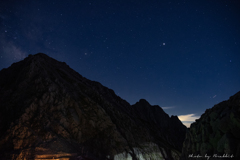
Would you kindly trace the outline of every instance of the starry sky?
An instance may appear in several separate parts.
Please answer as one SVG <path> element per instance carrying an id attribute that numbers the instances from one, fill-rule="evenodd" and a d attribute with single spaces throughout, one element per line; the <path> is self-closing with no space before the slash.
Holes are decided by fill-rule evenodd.
<path id="1" fill-rule="evenodd" d="M 240 90 L 240 0 L 129 0 L 68 0 L 0 0 L 0 69 L 9 67 L 13 62 L 17 62 L 32 54 L 42 52 L 60 61 L 64 61 L 72 68 L 88 79 L 97 81 L 109 88 L 113 89 L 115 93 L 132 104 L 136 103 L 140 98 L 145 98 L 151 105 L 159 105 L 170 115 L 177 115 L 187 125 L 201 115 L 207 109 L 228 98 Z"/>

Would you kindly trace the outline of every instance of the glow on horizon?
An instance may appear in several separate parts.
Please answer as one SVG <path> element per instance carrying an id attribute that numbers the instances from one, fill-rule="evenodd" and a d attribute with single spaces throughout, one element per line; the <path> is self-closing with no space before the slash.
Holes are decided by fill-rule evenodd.
<path id="1" fill-rule="evenodd" d="M 195 120 L 200 118 L 200 116 L 196 116 L 195 114 L 188 114 L 186 115 L 180 115 L 178 116 L 179 120 L 181 120 L 183 124 L 187 127 L 190 127 L 191 123 L 195 122 Z"/>

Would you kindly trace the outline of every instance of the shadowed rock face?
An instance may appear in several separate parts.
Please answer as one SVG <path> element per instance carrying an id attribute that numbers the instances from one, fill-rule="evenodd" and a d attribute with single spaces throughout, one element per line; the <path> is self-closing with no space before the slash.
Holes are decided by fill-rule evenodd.
<path id="1" fill-rule="evenodd" d="M 133 116 L 136 120 L 140 120 L 140 123 L 150 130 L 151 134 L 154 137 L 154 141 L 157 142 L 157 140 L 160 136 L 163 140 L 167 140 L 167 144 L 170 144 L 174 146 L 177 150 L 181 150 L 182 149 L 182 145 L 185 138 L 186 128 L 178 118 L 177 116 L 173 116 L 169 117 L 169 115 L 164 112 L 162 108 L 157 105 L 151 106 L 146 100 L 142 99 L 140 101 L 133 105 L 133 111 L 132 115 L 135 115 Z"/>
<path id="2" fill-rule="evenodd" d="M 175 115 L 170 118 L 159 106 L 152 106 L 145 100 L 141 100 L 132 106 L 127 102 L 116 95 L 113 90 L 103 86 L 100 83 L 86 79 L 76 72 L 63 62 L 59 62 L 51 58 L 44 54 L 41 53 L 29 56 L 22 61 L 13 64 L 8 68 L 0 71 L 0 159 L 48 159 L 52 158 L 59 159 L 90 159 L 94 160 L 119 159 L 126 159 L 130 157 L 134 160 L 139 159 L 179 159 L 183 141 L 186 132 L 186 128 Z"/>
<path id="3" fill-rule="evenodd" d="M 183 160 L 188 159 L 196 159 L 193 157 L 198 155 L 203 157 L 198 159 L 206 159 L 205 155 L 211 156 L 210 160 L 232 159 L 230 160 L 236 159 L 236 160 L 240 159 L 240 92 L 238 92 L 228 100 L 220 103 L 216 105 L 211 109 L 207 109 L 200 119 L 193 123 L 187 133 L 182 152 L 183 152 L 182 158 Z"/>

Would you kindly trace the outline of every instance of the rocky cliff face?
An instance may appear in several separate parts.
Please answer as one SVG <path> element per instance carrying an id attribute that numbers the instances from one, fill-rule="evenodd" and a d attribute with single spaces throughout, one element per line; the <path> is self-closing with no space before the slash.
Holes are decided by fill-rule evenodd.
<path id="1" fill-rule="evenodd" d="M 208 156 L 212 160 L 221 160 L 232 159 L 230 160 L 236 159 L 236 160 L 240 159 L 240 92 L 238 92 L 228 100 L 220 103 L 214 106 L 213 108 L 206 110 L 199 120 L 192 124 L 188 132 L 187 133 L 183 148 L 183 153 L 182 160 L 189 159 L 202 159 L 206 160 Z"/>
<path id="2" fill-rule="evenodd" d="M 154 138 L 156 142 L 159 137 L 159 134 L 165 140 L 167 140 L 167 143 L 171 144 L 176 147 L 178 151 L 182 149 L 182 142 L 184 141 L 186 130 L 186 128 L 178 118 L 177 116 L 173 116 L 169 117 L 169 115 L 164 112 L 162 108 L 157 105 L 151 106 L 146 100 L 142 99 L 140 101 L 133 105 L 133 110 L 135 111 L 131 114 L 134 115 L 134 118 L 141 121 L 141 124 L 150 129 L 151 133 L 151 135 L 154 135 Z"/>
<path id="3" fill-rule="evenodd" d="M 38 160 L 43 159 L 89 159 L 96 160 L 141 159 L 165 159 L 171 160 L 179 159 L 183 141 L 185 137 L 186 129 L 176 116 L 169 117 L 159 106 L 151 106 L 146 100 L 141 100 L 132 106 L 127 102 L 116 95 L 114 91 L 103 86 L 100 83 L 88 80 L 70 68 L 65 63 L 57 61 L 40 52 L 39 54 L 29 56 L 22 61 L 13 64 L 8 68 L 0 71 L 0 155 L 1 159 L 13 160 L 32 159 Z"/>

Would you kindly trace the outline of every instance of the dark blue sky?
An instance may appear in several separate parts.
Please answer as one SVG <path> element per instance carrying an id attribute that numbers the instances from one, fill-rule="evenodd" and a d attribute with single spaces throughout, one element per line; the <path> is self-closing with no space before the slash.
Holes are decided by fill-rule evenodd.
<path id="1" fill-rule="evenodd" d="M 194 117 L 200 116 L 206 109 L 228 98 L 240 90 L 240 0 L 174 0 L 118 0 L 84 1 L 71 0 L 67 1 L 57 0 L 1 0 L 0 5 L 0 69 L 9 67 L 14 62 L 20 61 L 29 54 L 43 52 L 56 59 L 65 62 L 72 68 L 88 79 L 97 81 L 114 90 L 116 94 L 133 104 L 141 98 L 148 100 L 152 104 L 157 104 L 164 108 L 169 115 L 190 115 Z"/>

